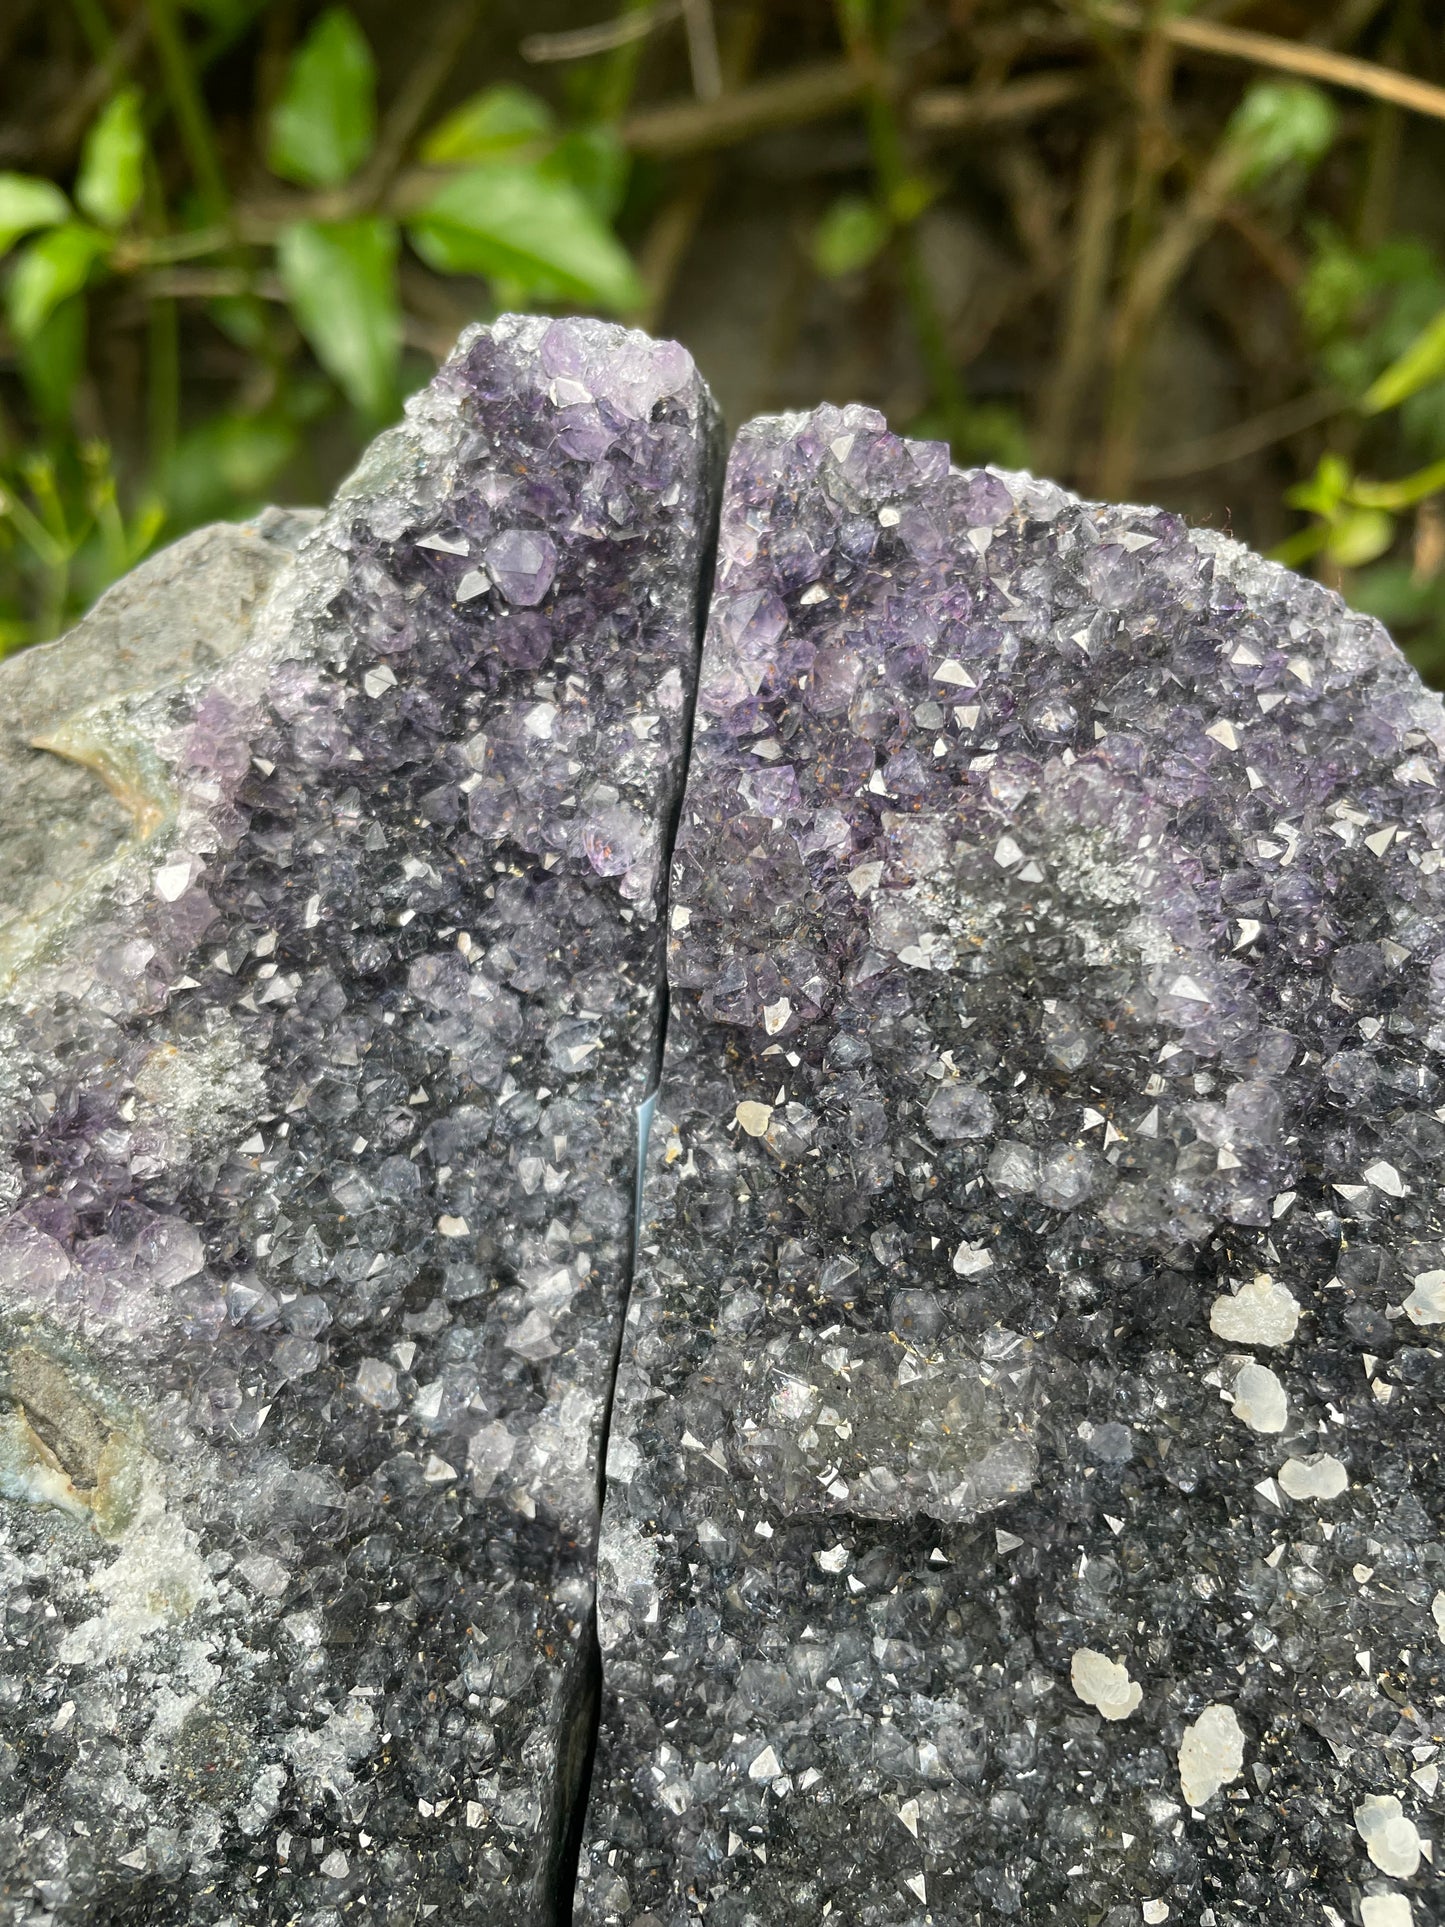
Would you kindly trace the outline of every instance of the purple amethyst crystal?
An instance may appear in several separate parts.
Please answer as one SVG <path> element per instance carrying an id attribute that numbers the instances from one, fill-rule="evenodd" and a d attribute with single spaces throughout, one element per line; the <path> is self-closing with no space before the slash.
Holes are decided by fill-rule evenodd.
<path id="1" fill-rule="evenodd" d="M 533 529 L 515 528 L 505 530 L 492 538 L 482 551 L 488 574 L 508 603 L 531 607 L 540 603 L 553 582 L 557 565 L 557 551 L 550 537 Z"/>
<path id="2" fill-rule="evenodd" d="M 732 457 L 670 902 L 672 1005 L 610 1448 L 598 1584 L 604 1707 L 578 1889 L 586 1927 L 1060 1924 L 1437 1923 L 1438 1753 L 1445 1740 L 1445 1576 L 1441 1326 L 1445 1324 L 1445 835 L 1443 711 L 1377 628 L 1324 590 L 1160 511 L 1092 506 L 1021 475 L 949 473 L 944 450 L 897 439 L 866 409 L 831 409 L 746 429 Z"/>
<path id="3" fill-rule="evenodd" d="M 41 739 L 112 793 L 40 779 L 0 730 L 0 800 L 53 793 L 63 823 L 0 867 L 0 1321 L 0 1914 L 15 1926 L 557 1920 L 590 1743 L 593 1582 L 605 1689 L 577 1896 L 585 1927 L 780 1927 L 786 1923 L 1430 1927 L 1445 1709 L 1442 1366 L 1445 1126 L 1445 715 L 1381 634 L 1323 590 L 1159 511 L 1091 506 L 1024 476 L 967 472 L 857 407 L 750 427 L 727 479 L 708 641 L 694 692 L 694 613 L 710 566 L 713 418 L 685 353 L 596 323 L 509 320 L 471 334 L 298 551 L 301 523 L 196 539 L 209 586 L 180 620 L 181 562 L 160 558 L 89 621 L 143 611 L 152 641 L 196 679 L 169 687 L 133 659 L 81 715 L 45 720 Z M 635 1119 L 660 1046 L 663 908 L 671 928 L 670 1018 L 631 1295 Z M 597 1459 L 622 1338 L 600 1551 Z M 662 886 L 691 727 L 670 904 Z M 80 633 L 36 680 L 70 681 Z"/>
<path id="4" fill-rule="evenodd" d="M 15 1924 L 552 1921 L 558 1859 L 583 1753 L 600 1438 L 629 1265 L 636 1122 L 659 1040 L 662 841 L 676 800 L 696 650 L 695 610 L 713 490 L 711 405 L 683 352 L 599 323 L 506 320 L 473 332 L 367 460 L 271 593 L 248 642 L 211 681 L 128 699 L 60 740 L 131 805 L 135 836 L 57 902 L 0 930 L 0 1917 Z"/>

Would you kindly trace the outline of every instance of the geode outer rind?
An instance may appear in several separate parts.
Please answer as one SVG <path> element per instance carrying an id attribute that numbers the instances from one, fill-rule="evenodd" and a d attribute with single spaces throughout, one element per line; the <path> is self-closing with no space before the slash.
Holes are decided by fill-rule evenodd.
<path id="1" fill-rule="evenodd" d="M 951 472 L 943 447 L 898 440 L 866 409 L 753 424 L 732 454 L 671 897 L 671 1011 L 609 1453 L 599 1580 L 604 1709 L 578 1888 L 587 1927 L 762 1927 L 782 1921 L 1228 1925 L 1441 1918 L 1428 1851 L 1445 1729 L 1445 1551 L 1441 1551 L 1445 929 L 1442 710 L 1377 627 L 1321 588 L 1160 511 L 1092 506 L 1024 476 Z"/>
<path id="2" fill-rule="evenodd" d="M 245 643 L 255 612 L 320 514 L 270 508 L 242 524 L 213 524 L 181 538 L 113 585 L 67 636 L 0 661 L 0 954 L 11 920 L 32 920 L 62 900 L 71 886 L 113 854 L 134 830 L 132 814 L 115 790 L 124 788 L 123 771 L 88 767 L 83 709 L 124 696 L 136 697 L 183 678 L 203 675 Z M 63 753 L 37 754 L 36 739 Z"/>
<path id="3" fill-rule="evenodd" d="M 126 771 L 137 836 L 42 917 L 13 930 L 0 986 L 0 1918 L 19 1924 L 144 1921 L 548 1920 L 584 1720 L 600 1436 L 629 1264 L 637 1107 L 655 1067 L 660 997 L 659 881 L 695 673 L 698 593 L 714 486 L 712 405 L 684 352 L 599 323 L 507 320 L 473 332 L 367 459 L 273 591 L 248 644 L 208 681 L 142 692 L 86 719 L 87 761 Z"/>

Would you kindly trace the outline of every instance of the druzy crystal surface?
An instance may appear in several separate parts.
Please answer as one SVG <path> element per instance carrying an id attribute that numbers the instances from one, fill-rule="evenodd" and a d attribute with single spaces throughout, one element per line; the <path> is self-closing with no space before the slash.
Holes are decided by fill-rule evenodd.
<path id="1" fill-rule="evenodd" d="M 1024 476 L 951 472 L 944 448 L 899 440 L 865 409 L 753 424 L 733 451 L 669 911 L 671 1012 L 610 1448 L 598 1584 L 604 1706 L 578 1892 L 586 1927 L 1063 1923 L 1063 1927 L 1439 1921 L 1438 1755 L 1445 1738 L 1445 1552 L 1442 1548 L 1445 1087 L 1445 716 L 1380 630 L 1329 593 L 1163 512 L 1089 505 Z"/>
<path id="2" fill-rule="evenodd" d="M 1322 589 L 1155 510 L 1097 507 L 1022 475 L 964 472 L 857 407 L 751 425 L 733 454 L 700 680 L 693 659 L 716 505 L 711 407 L 682 351 L 594 323 L 509 320 L 473 333 L 325 515 L 203 533 L 120 584 L 69 641 L 0 670 L 0 1922 L 22 1926 L 560 1920 L 591 1738 L 594 1590 L 604 1693 L 576 1892 L 579 1927 L 761 1927 L 838 1919 L 860 1927 L 1440 1926 L 1439 1751 L 1445 1744 L 1445 1222 L 1445 715 L 1377 628 Z M 666 922 L 671 1010 L 633 1254 L 635 1122 L 661 1047 Z M 597 1479 L 621 1340 L 600 1548 Z"/>
<path id="3" fill-rule="evenodd" d="M 13 1924 L 543 1921 L 555 1916 L 555 1873 L 585 1744 L 598 1447 L 628 1275 L 637 1107 L 654 1069 L 661 1007 L 661 854 L 678 787 L 695 664 L 697 599 L 713 491 L 711 405 L 683 351 L 595 323 L 508 320 L 470 334 L 279 573 L 242 646 L 201 678 L 159 691 L 145 674 L 52 743 L 104 777 L 133 824 L 0 935 L 0 1917 Z"/>

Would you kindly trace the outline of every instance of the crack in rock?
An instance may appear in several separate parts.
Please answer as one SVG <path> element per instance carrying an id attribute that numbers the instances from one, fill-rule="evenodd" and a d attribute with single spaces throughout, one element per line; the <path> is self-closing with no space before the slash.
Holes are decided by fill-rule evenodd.
<path id="1" fill-rule="evenodd" d="M 1445 715 L 1381 632 L 1324 590 L 1158 510 L 1088 504 L 1030 476 L 965 470 L 857 407 L 749 424 L 723 481 L 713 406 L 683 350 L 595 322 L 510 319 L 473 331 L 319 518 L 277 512 L 187 538 L 114 588 L 69 638 L 0 667 L 0 1672 L 0 1920 L 7 1927 L 498 1920 L 605 1927 L 1165 1922 L 1431 1920 L 1445 1604 L 1439 1385 L 1445 1143 Z"/>

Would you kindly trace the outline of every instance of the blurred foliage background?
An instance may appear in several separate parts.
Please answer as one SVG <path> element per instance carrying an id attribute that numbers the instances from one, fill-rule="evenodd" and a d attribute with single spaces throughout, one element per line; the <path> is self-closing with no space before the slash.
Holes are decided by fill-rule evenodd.
<path id="1" fill-rule="evenodd" d="M 897 426 L 948 437 L 958 458 L 1030 466 L 1098 496 L 1162 501 L 1309 569 L 1388 622 L 1428 676 L 1445 682 L 1445 30 L 1438 0 L 592 0 L 5 0 L 0 38 L 0 653 L 55 634 L 146 552 L 201 522 L 276 502 L 319 502 L 470 321 L 512 306 L 612 314 L 679 337 L 692 349 L 733 423 L 759 411 L 856 398 L 884 408 Z"/>

